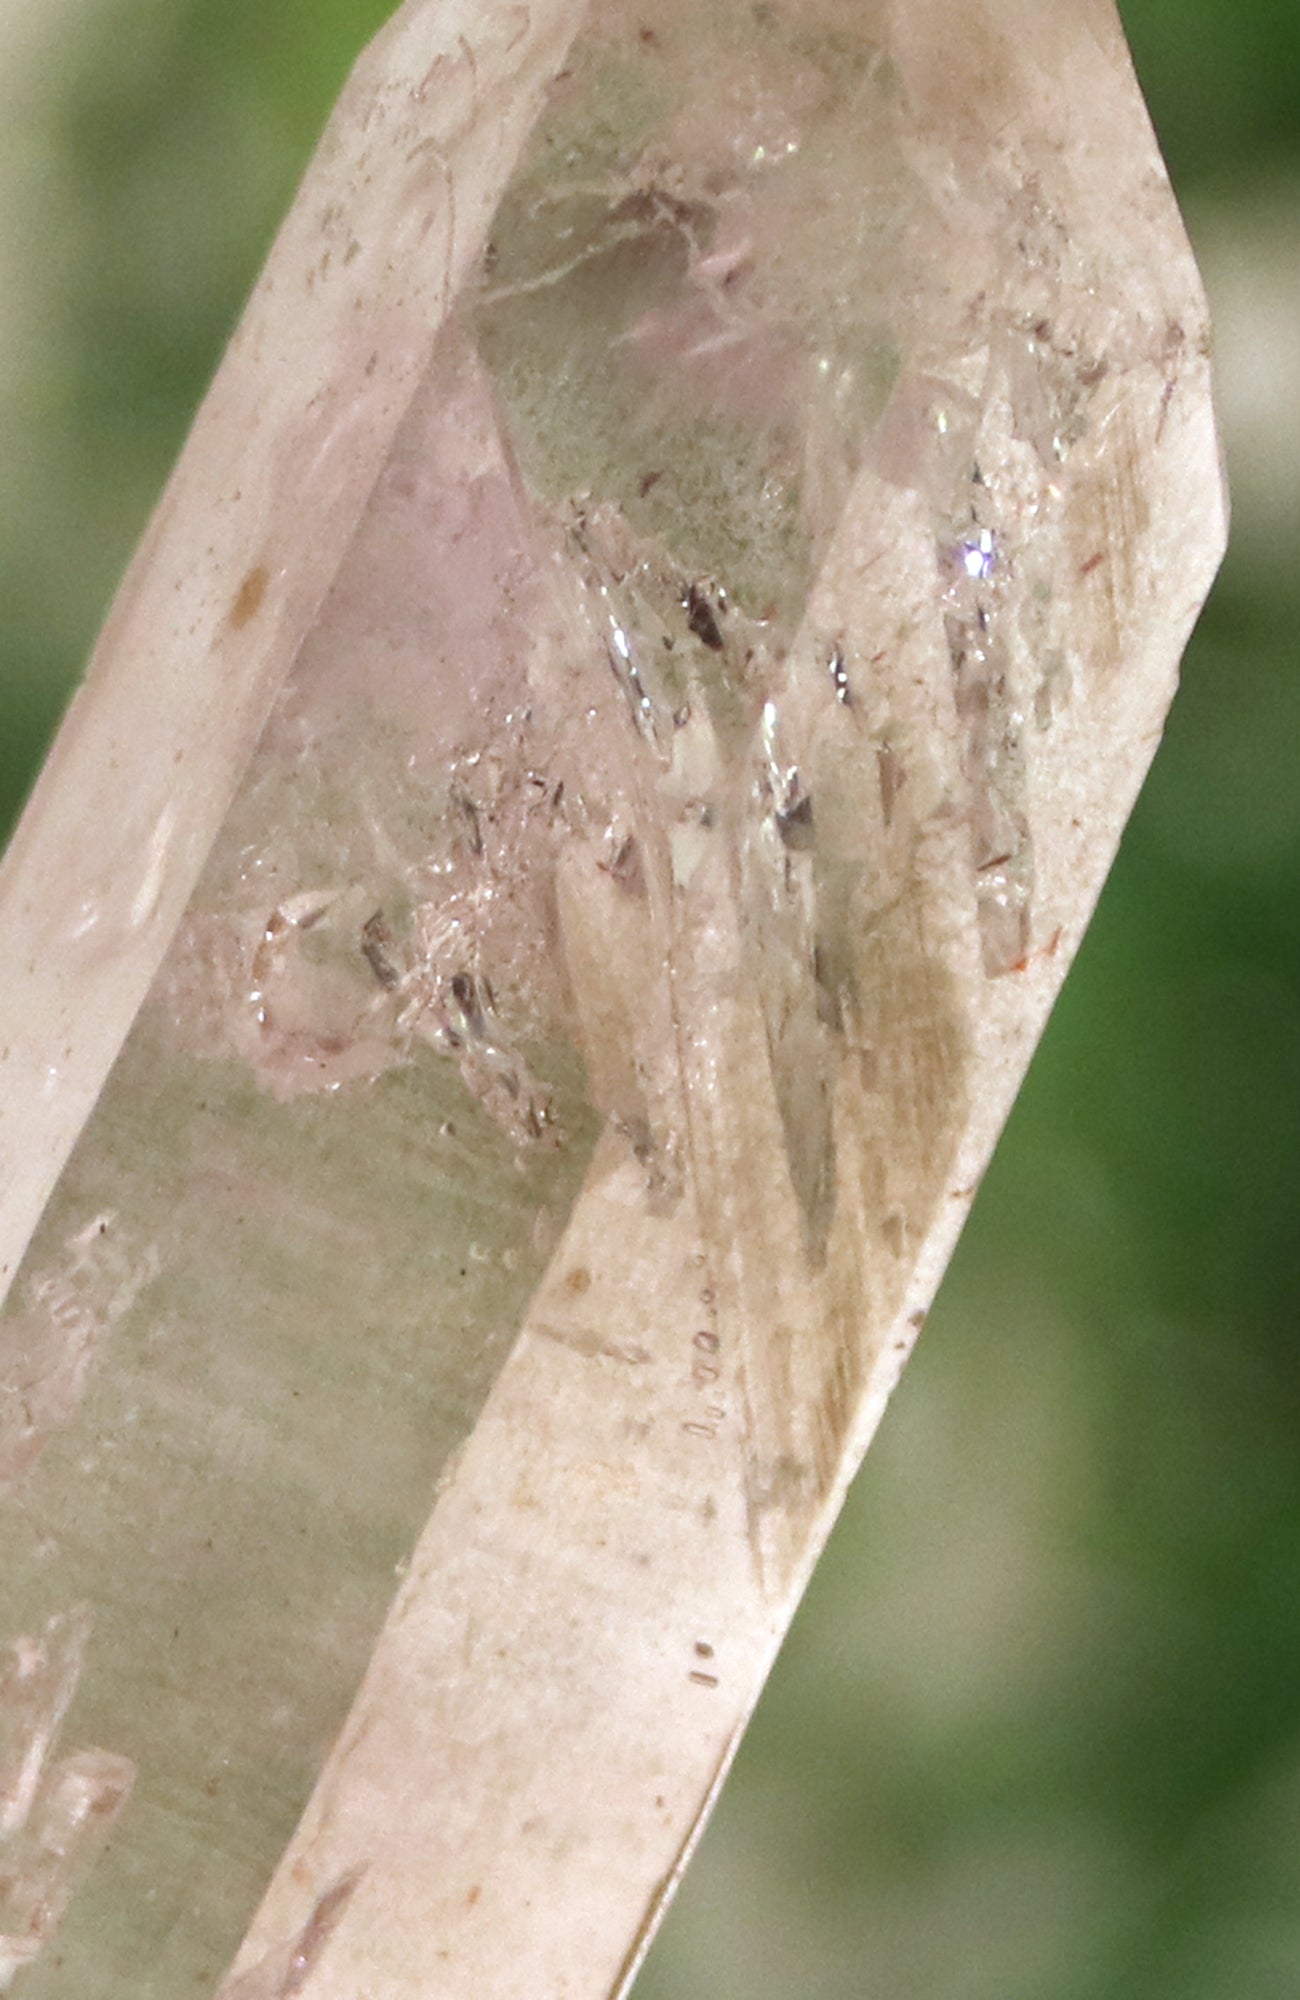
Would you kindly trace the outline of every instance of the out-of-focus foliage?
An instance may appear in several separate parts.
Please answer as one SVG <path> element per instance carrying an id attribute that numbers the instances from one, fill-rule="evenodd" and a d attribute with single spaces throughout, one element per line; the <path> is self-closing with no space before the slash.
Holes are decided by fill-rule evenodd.
<path id="1" fill-rule="evenodd" d="M 1239 529 L 1227 570 L 1187 661 L 1184 692 L 1114 876 L 936 1311 L 800 1618 L 715 1822 L 637 1991 L 648 2000 L 1290 2000 L 1300 1988 L 1300 954 L 1295 883 L 1300 852 L 1300 584 L 1291 543 L 1300 521 L 1300 14 L 1293 0 L 1126 0 L 1134 51 L 1217 303 Z M 387 10 L 379 0 L 0 0 L 0 35 L 25 55 L 0 68 L 0 825 L 11 820 L 349 59 Z"/>

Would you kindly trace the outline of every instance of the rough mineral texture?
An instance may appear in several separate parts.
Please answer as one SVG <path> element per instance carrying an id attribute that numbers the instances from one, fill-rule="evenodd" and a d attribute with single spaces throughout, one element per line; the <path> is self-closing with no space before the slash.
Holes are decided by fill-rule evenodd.
<path id="1" fill-rule="evenodd" d="M 15 970 L 2 1000 L 6 1240 L 28 1249 L 0 1329 L 0 1638 L 0 1977 L 20 1967 L 23 1999 L 604 2000 L 630 1975 L 716 1789 L 817 1551 L 917 1330 L 1155 746 L 1183 642 L 1219 557 L 1222 515 L 1202 298 L 1108 0 L 598 0 L 594 6 L 409 6 L 360 66 L 157 517 L 0 885 Z"/>

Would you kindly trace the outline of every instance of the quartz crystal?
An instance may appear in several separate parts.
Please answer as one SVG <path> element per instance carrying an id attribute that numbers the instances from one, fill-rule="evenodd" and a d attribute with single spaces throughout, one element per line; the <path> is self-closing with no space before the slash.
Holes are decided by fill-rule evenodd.
<path id="1" fill-rule="evenodd" d="M 1203 301 L 1109 0 L 410 1 L 359 64 L 137 558 L 0 882 L 0 1164 L 8 1303 L 0 1331 L 0 1969 L 27 1999 L 602 2000 L 625 1984 L 691 1847 L 850 1476 L 912 1342 L 1145 771 L 1223 532 Z"/>

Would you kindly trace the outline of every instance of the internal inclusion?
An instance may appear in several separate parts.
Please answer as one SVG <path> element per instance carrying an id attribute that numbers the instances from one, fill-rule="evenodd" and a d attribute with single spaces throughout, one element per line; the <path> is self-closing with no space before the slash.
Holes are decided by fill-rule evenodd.
<path id="1" fill-rule="evenodd" d="M 1035 366 L 1022 416 L 1044 484 L 1087 425 L 1090 357 L 1054 352 L 1049 325 L 991 324 L 955 335 L 920 240 L 947 229 L 906 146 L 897 78 L 882 52 L 795 7 L 687 10 L 651 31 L 611 6 L 572 57 L 497 218 L 477 282 L 448 327 L 328 606 L 283 695 L 168 960 L 33 1245 L 0 1334 L 0 1533 L 14 1658 L 72 1619 L 80 1663 L 56 1721 L 18 1745 L 40 1787 L 65 1752 L 101 1744 L 104 1813 L 135 1796 L 22 1989 L 28 2000 L 155 2000 L 216 1987 L 341 1723 L 443 1465 L 472 1426 L 606 1130 L 634 1148 L 653 1204 L 677 1199 L 682 1137 L 670 1021 L 673 912 L 717 838 L 733 844 L 749 976 L 764 1003 L 771 1071 L 812 1264 L 823 1255 L 836 1199 L 831 1103 L 846 1021 L 871 1018 L 862 967 L 899 940 L 887 887 L 861 879 L 859 751 L 804 759 L 794 745 L 812 696 L 788 697 L 796 641 L 830 710 L 852 712 L 883 825 L 906 850 L 913 748 L 872 698 L 872 633 L 806 632 L 807 600 L 850 484 L 863 467 L 924 494 L 933 523 L 933 590 L 951 653 L 964 789 L 939 814 L 965 828 L 986 973 L 1007 973 L 1026 950 L 1034 873 L 1022 797 L 1026 750 L 1011 661 L 1041 615 L 981 465 L 982 383 Z M 42 1907 L 0 1822 L 0 1920 L 52 1929 L 81 1858 L 72 1848 Z M 665 990 L 638 1025 L 625 1010 L 629 960 L 650 938 L 644 988 Z M 1043 661 L 1037 723 L 1068 695 L 1068 674 Z M 923 1031 L 938 1001 L 899 984 Z M 649 851 L 662 834 L 670 865 L 657 882 Z"/>

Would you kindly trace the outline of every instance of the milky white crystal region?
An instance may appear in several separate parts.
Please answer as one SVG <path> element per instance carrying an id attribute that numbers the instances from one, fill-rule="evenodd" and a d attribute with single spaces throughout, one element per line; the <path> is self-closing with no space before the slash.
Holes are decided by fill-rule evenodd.
<path id="1" fill-rule="evenodd" d="M 132 1799 L 22 1980 L 40 2000 L 213 1992 L 249 1921 L 223 2000 L 606 1997 L 629 1978 L 711 1801 L 813 1559 L 918 1327 L 1154 747 L 1185 637 L 1219 555 L 1222 515 L 1201 295 L 1108 0 L 720 0 L 590 8 L 405 9 L 358 73 L 181 464 L 0 891 L 45 941 L 8 1001 L 20 1081 L 4 1128 L 15 1213 L 35 1199 L 93 1099 L 0 1322 L 0 1539 L 9 1630 L 92 1606 L 67 1729 L 135 1770 Z M 130 867 L 76 857 L 68 789 L 124 742 L 143 762 Z M 162 735 L 200 775 L 183 789 L 131 735 L 146 640 L 188 674 Z M 193 547 L 218 532 L 191 634 L 160 622 Z M 302 405 L 288 336 L 299 320 L 322 386 Z M 64 1026 L 86 989 L 104 1005 L 85 1038 Z M 15 1120 L 50 1106 L 27 1158 Z"/>

